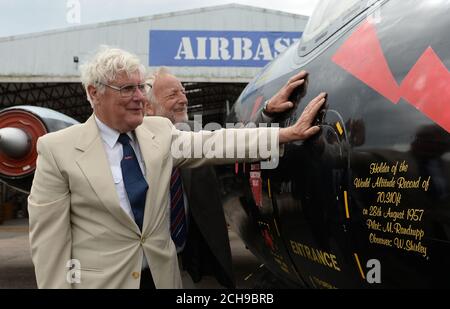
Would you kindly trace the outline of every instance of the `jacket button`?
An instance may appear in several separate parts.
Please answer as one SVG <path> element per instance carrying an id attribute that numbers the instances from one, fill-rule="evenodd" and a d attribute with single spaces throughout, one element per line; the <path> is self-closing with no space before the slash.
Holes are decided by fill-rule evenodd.
<path id="1" fill-rule="evenodd" d="M 134 279 L 138 279 L 140 275 L 139 272 L 134 272 L 133 271 L 132 276 Z"/>

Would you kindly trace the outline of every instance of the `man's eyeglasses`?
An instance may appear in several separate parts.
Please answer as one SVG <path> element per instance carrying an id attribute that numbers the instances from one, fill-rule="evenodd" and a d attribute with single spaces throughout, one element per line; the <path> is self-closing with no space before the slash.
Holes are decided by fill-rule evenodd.
<path id="1" fill-rule="evenodd" d="M 138 88 L 141 93 L 146 94 L 150 91 L 151 87 L 150 84 L 145 83 L 139 84 L 125 85 L 121 87 L 119 87 L 99 82 L 99 84 L 103 85 L 110 88 L 120 92 L 121 97 L 132 97 Z"/>

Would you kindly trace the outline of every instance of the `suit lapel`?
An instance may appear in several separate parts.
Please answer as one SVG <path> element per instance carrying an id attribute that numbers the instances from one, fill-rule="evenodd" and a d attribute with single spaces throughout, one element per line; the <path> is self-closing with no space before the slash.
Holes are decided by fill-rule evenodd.
<path id="1" fill-rule="evenodd" d="M 183 189 L 185 193 L 189 198 L 191 195 L 191 186 L 192 180 L 191 182 L 192 174 L 192 169 L 186 168 L 184 169 L 180 169 L 180 173 L 182 178 L 183 184 Z"/>
<path id="2" fill-rule="evenodd" d="M 144 160 L 146 172 L 146 177 L 150 176 L 151 170 L 151 166 L 153 163 L 151 159 L 158 150 L 159 152 L 159 144 L 156 136 L 149 130 L 142 126 L 139 126 L 135 131 L 136 136 L 138 141 L 142 159 Z"/>
<path id="3" fill-rule="evenodd" d="M 111 213 L 119 221 L 126 226 L 130 226 L 138 233 L 140 233 L 139 228 L 130 216 L 129 216 L 121 209 L 119 200 L 113 180 L 110 166 L 104 148 L 103 143 L 97 125 L 93 116 L 91 116 L 84 125 L 84 129 L 75 147 L 83 152 L 76 161 L 81 170 L 102 203 Z"/>
<path id="4" fill-rule="evenodd" d="M 150 218 L 155 218 L 154 213 L 155 209 L 154 205 L 151 205 L 151 192 L 155 190 L 155 186 L 160 187 L 158 176 L 161 174 L 161 162 L 157 158 L 160 150 L 160 146 L 157 137 L 149 130 L 142 125 L 135 129 L 135 133 L 138 141 L 142 159 L 144 160 L 146 173 L 145 176 L 149 186 L 149 189 L 147 193 L 144 216 L 143 231 L 145 231 L 150 222 Z"/>
<path id="5" fill-rule="evenodd" d="M 191 194 L 191 186 L 192 180 L 191 182 L 192 174 L 192 169 L 188 168 L 184 168 L 186 169 L 180 169 L 180 173 L 182 178 L 183 184 L 183 189 L 185 193 L 189 198 Z M 195 132 L 195 125 L 194 121 L 188 121 L 187 123 L 189 126 L 191 131 L 194 132 Z"/>

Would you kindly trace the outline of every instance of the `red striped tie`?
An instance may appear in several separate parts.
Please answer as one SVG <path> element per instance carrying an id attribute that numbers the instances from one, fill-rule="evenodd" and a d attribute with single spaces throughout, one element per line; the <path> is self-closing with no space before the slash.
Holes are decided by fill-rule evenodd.
<path id="1" fill-rule="evenodd" d="M 184 244 L 186 237 L 186 216 L 184 202 L 184 198 L 182 182 L 181 176 L 178 168 L 173 168 L 170 184 L 171 202 L 171 212 L 170 216 L 171 226 L 171 235 L 174 242 L 177 248 L 181 248 Z"/>

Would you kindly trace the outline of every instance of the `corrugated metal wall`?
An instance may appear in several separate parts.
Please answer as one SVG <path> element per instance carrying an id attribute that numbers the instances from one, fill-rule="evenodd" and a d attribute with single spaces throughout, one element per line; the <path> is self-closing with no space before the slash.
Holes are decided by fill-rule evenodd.
<path id="1" fill-rule="evenodd" d="M 79 82 L 79 72 L 78 67 L 99 45 L 104 44 L 120 47 L 135 53 L 140 57 L 143 63 L 148 65 L 149 41 L 149 31 L 153 29 L 176 30 L 258 31 L 303 31 L 306 24 L 307 18 L 303 16 L 239 5 L 233 4 L 221 6 L 152 16 L 98 24 L 36 34 L 24 35 L 0 39 L 0 82 Z M 256 75 L 260 68 L 231 67 L 172 67 L 171 71 L 184 81 L 213 82 L 247 82 Z M 78 57 L 78 63 L 74 62 L 74 57 Z"/>

